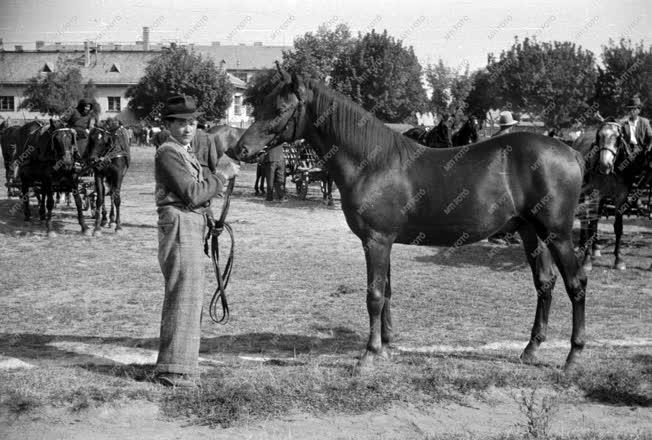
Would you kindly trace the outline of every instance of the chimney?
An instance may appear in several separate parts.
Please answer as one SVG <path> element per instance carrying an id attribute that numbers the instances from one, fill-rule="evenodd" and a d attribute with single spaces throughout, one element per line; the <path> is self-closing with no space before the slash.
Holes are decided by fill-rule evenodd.
<path id="1" fill-rule="evenodd" d="M 21 45 L 15 45 L 15 51 L 18 52 L 23 52 L 23 46 Z"/>
<path id="2" fill-rule="evenodd" d="M 42 49 L 44 47 L 45 43 L 45 42 L 41 40 L 37 40 L 35 43 L 36 50 L 38 51 Z"/>
<path id="3" fill-rule="evenodd" d="M 90 65 L 90 46 L 89 41 L 84 41 L 84 56 L 85 54 L 84 62 L 84 66 L 87 67 Z"/>
<path id="4" fill-rule="evenodd" d="M 263 46 L 263 42 L 259 41 L 255 41 L 253 44 L 253 46 L 259 46 L 257 47 Z"/>
<path id="5" fill-rule="evenodd" d="M 148 51 L 150 50 L 150 32 L 149 27 L 143 27 L 143 46 L 144 44 L 143 50 Z"/>
<path id="6" fill-rule="evenodd" d="M 220 46 L 221 42 L 220 44 L 220 41 L 215 41 L 211 42 L 211 45 L 214 46 Z"/>

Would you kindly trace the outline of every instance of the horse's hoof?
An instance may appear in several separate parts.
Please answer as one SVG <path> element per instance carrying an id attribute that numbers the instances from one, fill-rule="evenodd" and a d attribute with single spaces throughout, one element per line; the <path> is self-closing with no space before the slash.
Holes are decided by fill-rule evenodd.
<path id="1" fill-rule="evenodd" d="M 106 227 L 108 223 L 108 221 L 106 220 L 102 220 L 100 224 L 101 227 Z"/>
<path id="2" fill-rule="evenodd" d="M 601 251 L 598 249 L 597 249 L 592 252 L 592 257 L 594 258 L 598 258 L 602 256 Z"/>
<path id="3" fill-rule="evenodd" d="M 354 375 L 361 375 L 373 370 L 374 360 L 375 355 L 369 352 L 365 352 L 363 355 L 354 367 L 353 372 Z"/>
<path id="4" fill-rule="evenodd" d="M 100 228 L 96 228 L 92 233 L 92 234 L 94 237 L 98 237 L 102 236 L 102 232 Z"/>
<path id="5" fill-rule="evenodd" d="M 520 357 L 521 362 L 525 364 L 534 364 L 537 360 L 536 354 L 532 351 L 526 350 L 524 350 Z"/>
<path id="6" fill-rule="evenodd" d="M 47 234 L 48 238 L 55 238 L 57 237 L 57 233 L 53 231 L 49 231 Z"/>
<path id="7" fill-rule="evenodd" d="M 82 230 L 82 234 L 87 237 L 93 236 L 92 235 L 92 231 L 90 229 L 86 228 L 87 229 Z"/>
<path id="8" fill-rule="evenodd" d="M 124 234 L 124 230 L 121 228 L 116 228 L 115 230 L 115 234 L 118 235 L 122 235 Z"/>
<path id="9" fill-rule="evenodd" d="M 614 268 L 620 271 L 625 271 L 626 269 L 626 265 L 625 263 L 621 261 L 622 262 L 616 262 L 614 266 Z"/>

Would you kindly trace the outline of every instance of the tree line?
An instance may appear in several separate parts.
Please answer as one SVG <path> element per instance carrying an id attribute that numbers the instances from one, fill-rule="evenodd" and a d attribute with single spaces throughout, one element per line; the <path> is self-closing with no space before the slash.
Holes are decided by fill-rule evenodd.
<path id="1" fill-rule="evenodd" d="M 600 64 L 592 52 L 568 41 L 541 42 L 534 38 L 514 39 L 512 46 L 498 54 L 488 53 L 486 67 L 472 71 L 465 60 L 453 68 L 442 61 L 422 67 L 411 47 L 384 31 L 380 33 L 374 30 L 354 36 L 346 24 L 324 25 L 295 39 L 293 47 L 283 52 L 281 65 L 287 70 L 324 82 L 354 100 L 384 122 L 416 124 L 415 113 L 474 115 L 483 120 L 490 109 L 507 109 L 542 120 L 547 126 L 558 128 L 584 123 L 598 110 L 603 116 L 619 116 L 624 114 L 627 100 L 637 94 L 644 103 L 643 114 L 651 114 L 652 101 L 652 47 L 622 39 L 617 42 L 610 40 L 602 48 Z M 173 46 L 151 60 L 139 82 L 128 89 L 129 106 L 139 119 L 156 120 L 166 98 L 175 92 L 194 96 L 209 120 L 223 118 L 232 100 L 233 88 L 226 73 L 218 68 L 212 60 L 186 48 Z M 58 114 L 82 97 L 92 97 L 96 89 L 91 82 L 84 84 L 77 65 L 61 60 L 54 72 L 36 76 L 29 81 L 21 107 L 47 114 Z M 245 102 L 254 109 L 279 81 L 275 69 L 258 72 L 245 90 Z"/>

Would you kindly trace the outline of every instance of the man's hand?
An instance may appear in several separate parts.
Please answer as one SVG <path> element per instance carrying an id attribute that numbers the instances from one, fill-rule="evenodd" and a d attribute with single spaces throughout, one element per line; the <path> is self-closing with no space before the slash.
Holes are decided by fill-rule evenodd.
<path id="1" fill-rule="evenodd" d="M 231 160 L 227 157 L 223 156 L 219 161 L 217 166 L 216 173 L 224 177 L 227 181 L 233 178 L 238 174 L 240 170 L 240 166 Z"/>

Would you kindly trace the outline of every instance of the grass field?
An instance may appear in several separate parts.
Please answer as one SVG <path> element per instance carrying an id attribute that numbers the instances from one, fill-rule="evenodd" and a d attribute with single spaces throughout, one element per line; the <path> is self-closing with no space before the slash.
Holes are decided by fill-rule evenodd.
<path id="1" fill-rule="evenodd" d="M 336 207 L 322 205 L 318 185 L 312 187 L 306 202 L 292 198 L 288 204 L 268 204 L 253 195 L 254 166 L 246 165 L 237 181 L 229 219 L 236 233 L 236 262 L 229 290 L 232 320 L 224 327 L 203 318 L 201 357 L 203 388 L 193 392 L 168 390 L 150 381 L 156 354 L 164 282 L 156 259 L 157 239 L 153 191 L 153 149 L 134 148 L 132 163 L 123 187 L 123 235 L 108 229 L 99 238 L 81 236 L 74 209 L 57 206 L 54 223 L 59 237 L 48 239 L 38 221 L 26 225 L 13 207 L 17 200 L 0 199 L 0 268 L 2 275 L 0 305 L 0 438 L 90 438 L 204 438 L 498 438 L 650 438 L 652 434 L 652 271 L 652 222 L 641 219 L 626 219 L 623 251 L 629 268 L 624 273 L 612 269 L 613 232 L 609 222 L 602 221 L 603 255 L 590 274 L 587 301 L 587 346 L 583 368 L 567 376 L 560 369 L 569 348 L 571 308 L 560 279 L 555 290 L 547 342 L 543 344 L 538 365 L 521 365 L 517 357 L 528 340 L 537 299 L 521 247 L 501 247 L 484 242 L 459 248 L 447 258 L 441 248 L 394 245 L 392 267 L 394 325 L 398 331 L 391 360 L 380 362 L 372 373 L 353 377 L 351 368 L 362 351 L 368 333 L 364 260 L 360 242 L 348 229 L 336 197 Z M 215 285 L 208 270 L 206 282 Z"/>

